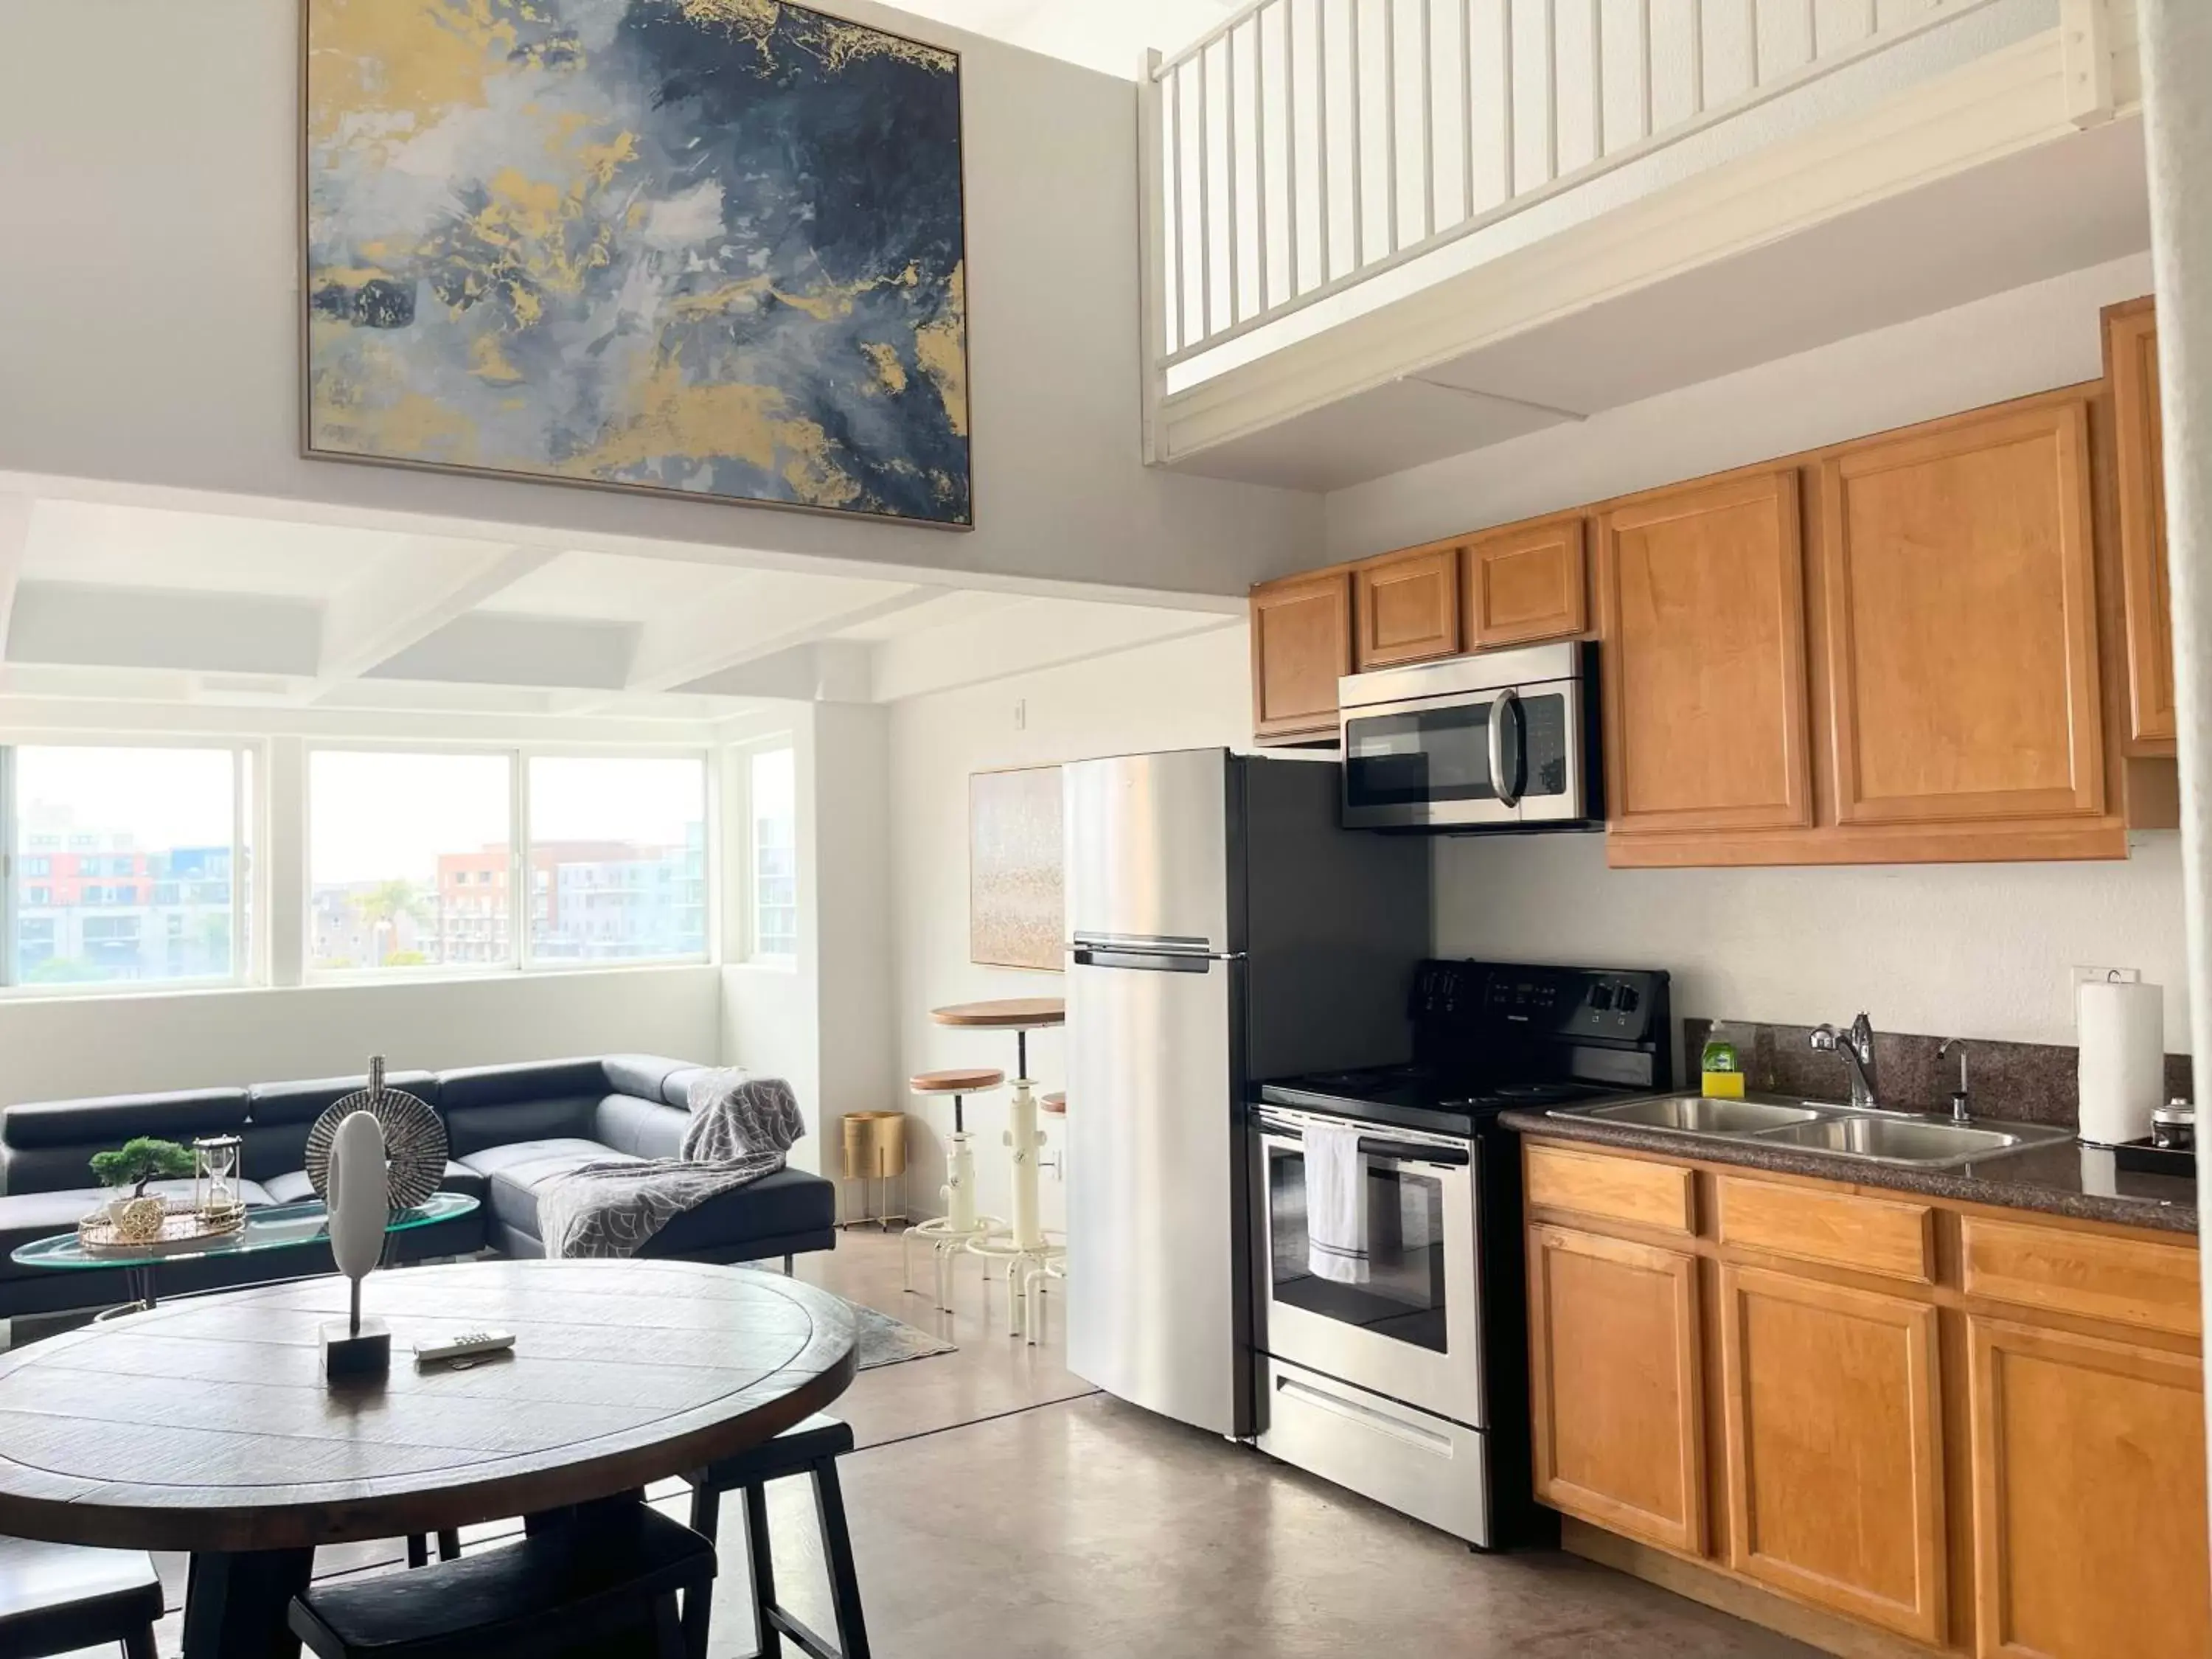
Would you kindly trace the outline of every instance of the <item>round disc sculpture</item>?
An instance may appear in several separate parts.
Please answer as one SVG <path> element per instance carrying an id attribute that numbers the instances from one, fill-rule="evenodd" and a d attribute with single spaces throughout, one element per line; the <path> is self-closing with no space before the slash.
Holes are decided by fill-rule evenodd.
<path id="1" fill-rule="evenodd" d="M 445 1174 L 449 1146 L 444 1124 L 428 1103 L 406 1091 L 385 1086 L 385 1060 L 380 1055 L 371 1058 L 368 1087 L 337 1100 L 319 1116 L 308 1132 L 305 1158 L 306 1171 L 317 1197 L 330 1203 L 329 1170 L 333 1141 L 339 1125 L 354 1112 L 367 1112 L 375 1119 L 382 1131 L 389 1207 L 400 1212 L 421 1205 L 438 1190 Z"/>

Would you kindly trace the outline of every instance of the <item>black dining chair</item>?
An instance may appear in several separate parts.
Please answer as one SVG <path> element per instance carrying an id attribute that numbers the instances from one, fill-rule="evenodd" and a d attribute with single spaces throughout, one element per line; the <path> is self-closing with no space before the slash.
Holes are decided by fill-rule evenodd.
<path id="1" fill-rule="evenodd" d="M 110 1550 L 0 1537 L 0 1652 L 14 1659 L 34 1659 L 105 1644 L 119 1644 L 128 1659 L 155 1659 L 155 1626 L 163 1614 L 163 1594 L 150 1557 L 143 1551 Z"/>
<path id="2" fill-rule="evenodd" d="M 540 1659 L 551 1653 L 596 1652 L 649 1630 L 657 1659 L 704 1659 L 705 1646 L 689 1640 L 678 1606 L 708 1599 L 717 1565 L 713 1545 L 693 1530 L 636 1502 L 597 1505 L 555 1524 L 537 1525 L 522 1539 L 411 1571 L 316 1584 L 293 1599 L 289 1615 L 289 1628 L 319 1659 Z"/>

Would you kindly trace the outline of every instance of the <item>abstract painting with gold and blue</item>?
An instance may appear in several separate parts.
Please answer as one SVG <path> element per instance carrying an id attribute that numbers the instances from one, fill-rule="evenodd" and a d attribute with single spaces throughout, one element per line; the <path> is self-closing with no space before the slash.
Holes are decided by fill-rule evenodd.
<path id="1" fill-rule="evenodd" d="M 779 0 L 307 0 L 306 445 L 308 453 L 623 486 L 966 526 L 971 520 L 959 70 L 954 53 Z"/>

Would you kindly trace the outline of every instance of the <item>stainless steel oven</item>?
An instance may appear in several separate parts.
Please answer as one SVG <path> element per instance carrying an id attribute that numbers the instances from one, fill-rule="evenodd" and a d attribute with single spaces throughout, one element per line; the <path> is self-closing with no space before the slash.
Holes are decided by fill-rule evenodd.
<path id="1" fill-rule="evenodd" d="M 1596 828 L 1604 816 L 1598 757 L 1595 647 L 1571 641 L 1489 653 L 1344 678 L 1339 682 L 1343 767 L 1343 823 L 1346 827 L 1510 830 Z"/>
<path id="2" fill-rule="evenodd" d="M 1471 1139 L 1367 1123 L 1267 1105 L 1256 1109 L 1252 1123 L 1255 1208 L 1261 1234 L 1255 1245 L 1255 1322 L 1264 1352 L 1473 1428 L 1484 1426 L 1475 1206 L 1475 1144 Z M 1358 1127 L 1365 1184 L 1367 1281 L 1346 1285 L 1310 1272 L 1304 1130 L 1324 1121 Z"/>

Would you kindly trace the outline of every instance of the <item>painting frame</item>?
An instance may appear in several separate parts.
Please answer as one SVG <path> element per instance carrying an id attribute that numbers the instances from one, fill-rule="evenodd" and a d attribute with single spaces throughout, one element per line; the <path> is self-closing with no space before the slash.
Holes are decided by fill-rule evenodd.
<path id="1" fill-rule="evenodd" d="M 965 404 L 966 516 L 956 520 L 789 501 L 711 493 L 664 485 L 319 448 L 314 442 L 311 218 L 312 213 L 312 27 L 318 0 L 298 0 L 294 13 L 296 26 L 295 230 L 295 340 L 298 396 L 295 453 L 303 460 L 459 477 L 520 485 L 550 485 L 603 494 L 688 503 L 709 509 L 758 508 L 814 517 L 963 534 L 974 532 L 979 521 L 981 495 L 975 462 L 977 399 L 973 374 L 973 286 L 966 276 L 971 258 L 968 164 L 969 142 L 963 52 L 953 46 L 824 12 L 818 3 L 805 3 L 805 9 L 952 59 L 957 140 L 956 180 L 964 290 L 959 357 Z"/>
<path id="2" fill-rule="evenodd" d="M 970 772 L 968 793 L 969 930 L 969 962 L 974 965 L 1037 972 L 1064 971 L 1065 890 L 1061 764 L 1050 763 Z M 987 814 L 996 811 L 1007 818 L 1015 830 L 1026 830 L 1029 868 L 1050 864 L 1050 923 L 1023 923 L 1019 914 L 1036 896 L 1022 894 L 1019 868 L 990 869 L 989 858 L 999 836 L 989 835 Z M 1049 799 L 1050 834 L 1020 822 L 1025 814 L 1036 811 Z M 999 949 L 993 948 L 994 921 L 1003 926 L 997 939 L 1027 935 Z"/>

